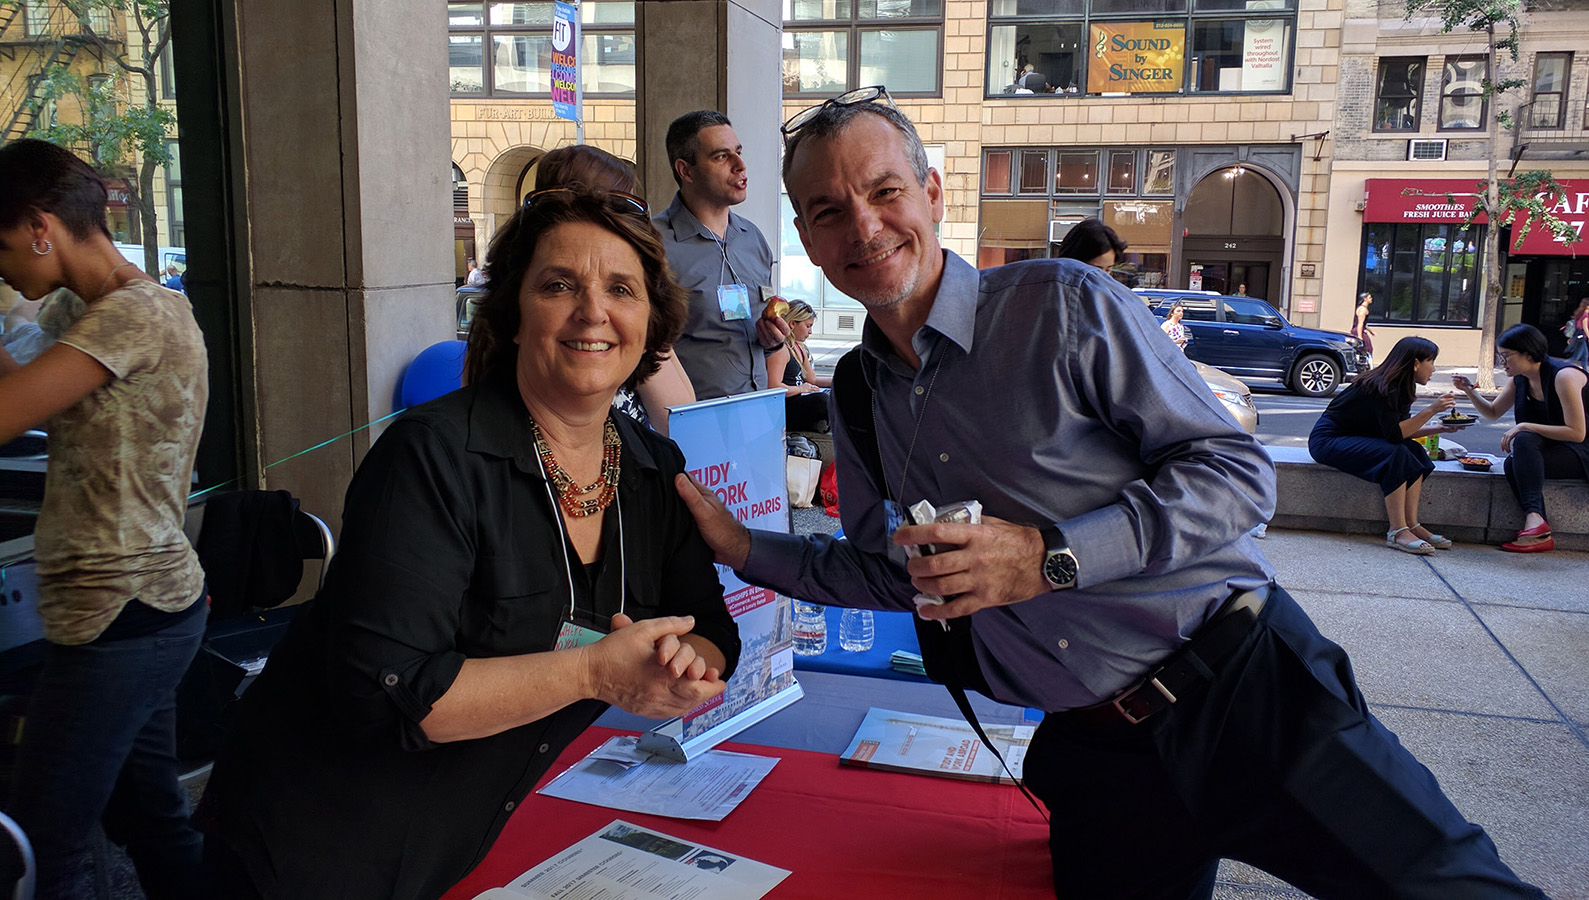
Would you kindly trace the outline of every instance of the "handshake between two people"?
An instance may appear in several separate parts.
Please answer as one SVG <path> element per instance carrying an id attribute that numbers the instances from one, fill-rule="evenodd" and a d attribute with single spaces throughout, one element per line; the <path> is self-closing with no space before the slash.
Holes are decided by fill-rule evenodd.
<path id="1" fill-rule="evenodd" d="M 941 605 L 918 605 L 918 615 L 925 619 L 946 620 L 970 615 L 980 609 L 1014 604 L 1051 591 L 1041 571 L 1045 548 L 1039 529 L 983 515 L 980 524 L 934 523 L 901 526 L 891 535 L 895 545 L 934 545 L 937 552 L 909 560 L 906 568 L 914 587 L 923 594 L 949 598 Z M 750 552 L 751 533 L 724 505 L 715 494 L 684 473 L 676 477 L 676 487 L 719 563 L 736 570 L 743 568 Z"/>

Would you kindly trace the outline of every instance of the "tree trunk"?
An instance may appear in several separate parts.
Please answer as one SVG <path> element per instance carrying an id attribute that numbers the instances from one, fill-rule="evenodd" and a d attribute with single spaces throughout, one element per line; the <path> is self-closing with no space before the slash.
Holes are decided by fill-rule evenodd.
<path id="1" fill-rule="evenodd" d="M 1499 195 L 1497 180 L 1497 155 L 1499 151 L 1499 94 L 1488 93 L 1491 109 L 1488 123 L 1490 151 L 1487 155 L 1487 174 L 1483 204 L 1488 218 L 1482 253 L 1484 292 L 1481 298 L 1481 331 L 1476 386 L 1480 391 L 1489 392 L 1495 389 L 1493 373 L 1497 327 L 1504 310 L 1499 250 L 1499 237 L 1503 224 L 1498 213 Z M 1498 79 L 1494 24 L 1488 27 L 1488 76 L 1492 84 Z"/>
<path id="2" fill-rule="evenodd" d="M 137 186 L 129 200 L 136 205 L 140 212 L 141 234 L 145 261 L 144 270 L 159 282 L 164 283 L 164 274 L 160 266 L 159 245 L 156 210 L 153 202 L 156 161 L 145 155 L 138 174 Z"/>

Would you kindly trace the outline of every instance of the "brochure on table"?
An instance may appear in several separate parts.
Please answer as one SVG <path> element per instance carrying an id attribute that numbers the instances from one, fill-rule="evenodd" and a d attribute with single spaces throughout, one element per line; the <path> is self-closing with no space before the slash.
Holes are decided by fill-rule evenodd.
<path id="1" fill-rule="evenodd" d="M 602 898 L 606 900 L 759 900 L 789 875 L 789 871 L 617 820 L 520 876 L 506 887 L 491 889 L 475 896 L 474 900 L 555 900 L 559 898 Z"/>
<path id="2" fill-rule="evenodd" d="M 613 737 L 538 790 L 540 794 L 604 807 L 673 818 L 722 821 L 765 777 L 778 762 L 777 758 L 712 749 L 684 763 L 666 759 L 639 749 L 637 736 L 623 735 Z"/>
<path id="3" fill-rule="evenodd" d="M 841 764 L 892 771 L 928 774 L 959 779 L 1014 784 L 1013 780 L 964 719 L 940 717 L 875 708 L 870 709 L 852 741 L 840 758 Z M 1035 726 L 989 724 L 984 730 L 1015 776 L 1020 777 L 1027 748 L 1035 731 Z"/>
<path id="4" fill-rule="evenodd" d="M 670 408 L 669 432 L 684 454 L 688 471 L 699 482 L 716 493 L 730 511 L 748 527 L 781 532 L 789 531 L 784 433 L 784 391 L 776 389 Z M 641 749 L 679 760 L 689 759 L 799 699 L 803 693 L 794 678 L 790 600 L 770 590 L 745 584 L 727 566 L 717 565 L 718 576 L 725 589 L 725 601 L 739 628 L 742 656 L 724 694 L 680 718 L 667 722 L 641 737 Z"/>

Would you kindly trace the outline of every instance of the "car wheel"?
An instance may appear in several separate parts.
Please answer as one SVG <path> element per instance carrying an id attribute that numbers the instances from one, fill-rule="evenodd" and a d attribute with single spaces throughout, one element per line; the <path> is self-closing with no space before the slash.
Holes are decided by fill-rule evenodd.
<path id="1" fill-rule="evenodd" d="M 1303 356 L 1294 367 L 1292 377 L 1292 387 L 1295 392 L 1304 396 L 1315 397 L 1328 397 L 1334 394 L 1340 383 L 1341 377 L 1341 366 L 1328 356 L 1317 354 Z"/>

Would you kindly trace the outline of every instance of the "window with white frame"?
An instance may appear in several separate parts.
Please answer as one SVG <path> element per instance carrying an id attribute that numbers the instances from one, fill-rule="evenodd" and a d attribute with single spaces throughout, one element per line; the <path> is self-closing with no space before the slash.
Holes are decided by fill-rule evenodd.
<path id="1" fill-rule="evenodd" d="M 1535 58 L 1532 101 L 1525 124 L 1532 128 L 1557 129 L 1564 127 L 1568 86 L 1570 82 L 1572 53 L 1568 52 L 1541 52 Z"/>
<path id="2" fill-rule="evenodd" d="M 783 93 L 791 97 L 835 94 L 858 87 L 882 83 L 893 96 L 941 96 L 942 47 L 944 28 L 944 0 L 783 0 L 782 65 Z"/>
<path id="3" fill-rule="evenodd" d="M 1440 102 L 1439 127 L 1443 130 L 1478 130 L 1485 128 L 1487 105 L 1483 87 L 1488 78 L 1486 58 L 1477 56 L 1449 57 L 1445 60 Z"/>
<path id="4" fill-rule="evenodd" d="M 1419 129 L 1422 90 L 1426 58 L 1381 58 L 1378 70 L 1372 130 L 1376 132 L 1415 132 Z"/>
<path id="5" fill-rule="evenodd" d="M 550 95 L 551 82 L 553 2 L 448 2 L 449 84 L 453 95 Z M 581 87 L 586 96 L 632 96 L 635 88 L 635 18 L 633 0 L 584 0 L 579 4 L 581 33 L 579 60 Z"/>

